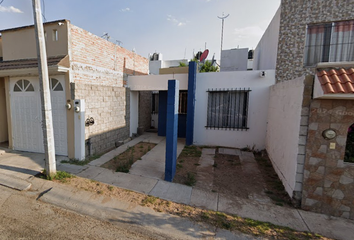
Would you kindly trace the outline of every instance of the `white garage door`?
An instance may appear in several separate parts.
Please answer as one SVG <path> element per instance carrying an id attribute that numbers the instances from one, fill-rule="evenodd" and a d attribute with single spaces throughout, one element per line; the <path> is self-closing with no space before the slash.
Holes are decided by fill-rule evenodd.
<path id="1" fill-rule="evenodd" d="M 35 152 L 44 152 L 43 142 L 42 119 L 39 89 L 39 83 L 38 79 L 30 78 L 25 79 L 13 78 L 10 83 L 11 112 L 12 116 L 13 146 L 16 150 Z M 56 154 L 67 156 L 67 126 L 66 122 L 65 95 L 65 85 L 64 77 L 58 76 L 59 77 L 50 78 L 50 82 L 52 102 L 53 123 Z"/>

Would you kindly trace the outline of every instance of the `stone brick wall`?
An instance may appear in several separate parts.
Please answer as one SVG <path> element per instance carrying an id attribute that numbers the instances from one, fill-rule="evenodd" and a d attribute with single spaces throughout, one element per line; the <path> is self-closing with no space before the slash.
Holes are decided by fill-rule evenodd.
<path id="1" fill-rule="evenodd" d="M 291 80 L 308 74 L 314 74 L 314 69 L 310 68 L 306 68 L 303 66 L 304 56 L 304 51 L 306 36 L 306 26 L 310 23 L 318 23 L 336 21 L 354 19 L 354 0 L 283 0 L 281 2 L 281 17 L 279 33 L 279 40 L 277 60 L 276 71 L 276 77 L 277 81 Z"/>
<path id="2" fill-rule="evenodd" d="M 151 104 L 152 95 L 151 91 L 142 91 L 140 92 L 139 93 L 139 115 L 138 126 L 144 129 L 145 130 L 147 130 L 151 128 Z"/>
<path id="3" fill-rule="evenodd" d="M 91 155 L 104 152 L 113 148 L 117 145 L 119 141 L 126 140 L 129 136 L 129 124 L 130 114 L 129 95 L 129 90 L 123 87 L 102 86 L 91 84 L 75 83 L 73 86 L 75 94 L 75 99 L 85 99 L 86 108 L 85 115 L 85 119 L 93 117 L 95 122 L 94 125 L 86 126 L 85 131 L 85 140 L 90 139 L 91 147 L 91 152 L 86 151 L 86 155 L 91 154 Z"/>
<path id="4" fill-rule="evenodd" d="M 75 82 L 95 84 L 101 84 L 115 86 L 123 86 L 123 75 L 126 74 L 135 75 L 148 74 L 148 59 L 121 47 L 74 25 L 70 25 L 70 47 L 72 76 Z"/>
<path id="5" fill-rule="evenodd" d="M 135 75 L 148 74 L 148 59 L 138 55 L 74 25 L 70 24 L 69 29 L 69 42 L 68 42 L 71 67 L 70 76 L 73 88 L 73 99 L 84 99 L 86 104 L 86 118 L 94 118 L 95 124 L 86 128 L 85 135 L 85 140 L 91 144 L 91 149 L 87 148 L 86 154 L 102 153 L 115 147 L 119 142 L 128 138 L 130 133 L 129 132 L 130 115 L 129 90 L 123 87 L 124 81 L 127 75 Z"/>
<path id="6" fill-rule="evenodd" d="M 352 100 L 312 100 L 310 110 L 309 127 L 308 131 L 304 177 L 302 208 L 308 210 L 314 211 L 330 215 L 354 219 L 354 203 L 353 199 L 354 185 L 354 164 L 350 163 L 346 163 L 343 161 L 345 149 L 348 127 L 354 123 L 354 105 Z M 337 132 L 337 137 L 331 140 L 327 140 L 322 137 L 322 132 L 329 128 L 333 129 Z M 335 149 L 330 149 L 330 143 L 335 143 Z"/>

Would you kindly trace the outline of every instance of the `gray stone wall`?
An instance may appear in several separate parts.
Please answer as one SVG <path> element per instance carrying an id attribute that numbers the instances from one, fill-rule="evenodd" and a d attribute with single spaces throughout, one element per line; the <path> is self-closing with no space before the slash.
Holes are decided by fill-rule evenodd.
<path id="1" fill-rule="evenodd" d="M 354 185 L 354 164 L 343 162 L 344 158 L 348 129 L 354 122 L 354 105 L 352 100 L 314 100 L 311 102 L 309 123 L 307 139 L 306 156 L 304 170 L 304 177 L 302 207 L 303 209 L 346 218 L 354 219 L 354 203 L 353 199 Z M 325 140 L 321 133 L 328 128 L 334 129 L 337 133 L 337 137 L 331 140 Z M 331 143 L 335 145 L 333 149 L 329 148 Z"/>
<path id="2" fill-rule="evenodd" d="M 281 0 L 281 16 L 279 34 L 279 40 L 276 70 L 276 77 L 277 81 L 291 80 L 304 75 L 314 74 L 314 69 L 304 67 L 304 51 L 306 36 L 306 28 L 307 24 L 337 21 L 344 20 L 354 19 L 354 0 Z"/>
<path id="3" fill-rule="evenodd" d="M 93 118 L 95 122 L 93 125 L 85 127 L 85 139 L 87 143 L 86 155 L 92 155 L 102 153 L 117 147 L 119 141 L 126 140 L 129 136 L 130 111 L 129 90 L 123 87 L 116 87 L 99 85 L 75 83 L 74 88 L 75 99 L 84 99 L 86 104 L 85 113 L 85 119 Z"/>
<path id="4" fill-rule="evenodd" d="M 150 91 L 143 91 L 139 92 L 139 116 L 138 125 L 140 129 L 141 127 L 144 131 L 150 129 L 151 127 L 151 112 L 152 92 Z"/>
<path id="5" fill-rule="evenodd" d="M 302 103 L 301 114 L 300 127 L 298 147 L 296 178 L 296 182 L 295 187 L 293 194 L 293 198 L 292 198 L 294 206 L 299 207 L 301 206 L 302 196 L 303 181 L 304 167 L 306 155 L 307 136 L 308 132 L 308 126 L 310 111 L 310 105 L 312 97 L 313 86 L 314 78 L 310 75 L 305 78 L 304 82 L 304 86 Z"/>

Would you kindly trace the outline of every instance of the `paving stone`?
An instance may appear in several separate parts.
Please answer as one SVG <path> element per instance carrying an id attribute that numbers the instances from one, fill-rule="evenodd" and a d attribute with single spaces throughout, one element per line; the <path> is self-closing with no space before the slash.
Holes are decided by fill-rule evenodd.
<path id="1" fill-rule="evenodd" d="M 80 177 L 91 179 L 95 179 L 95 177 L 102 173 L 102 172 L 107 170 L 107 169 L 99 167 L 93 166 L 89 166 L 88 168 L 81 172 L 77 174 L 76 175 Z"/>
<path id="2" fill-rule="evenodd" d="M 13 176 L 9 176 L 4 174 L 0 174 L 0 185 L 1 185 L 14 189 L 22 191 L 26 191 L 26 190 L 30 189 L 30 188 L 32 184 L 20 178 L 15 177 Z"/>
<path id="3" fill-rule="evenodd" d="M 190 203 L 191 199 L 192 188 L 184 185 L 163 181 L 159 181 L 149 194 L 163 199 L 168 200 L 179 203 L 188 204 Z"/>
<path id="4" fill-rule="evenodd" d="M 213 192 L 209 191 L 205 191 L 200 189 L 194 188 L 192 190 L 191 200 L 190 204 L 193 206 L 201 207 L 202 208 L 217 211 L 218 195 L 218 193 Z"/>
<path id="5" fill-rule="evenodd" d="M 202 154 L 211 155 L 215 155 L 215 153 L 216 149 L 212 148 L 203 148 L 202 150 Z"/>
<path id="6" fill-rule="evenodd" d="M 69 164 L 59 164 L 61 165 L 57 165 L 57 170 L 62 171 L 64 171 L 75 175 L 79 173 L 88 168 L 88 166 L 84 166 Z"/>
<path id="7" fill-rule="evenodd" d="M 241 155 L 241 151 L 238 149 L 223 148 L 219 148 L 219 152 L 220 154 L 233 155 L 239 155 L 237 156 Z"/>

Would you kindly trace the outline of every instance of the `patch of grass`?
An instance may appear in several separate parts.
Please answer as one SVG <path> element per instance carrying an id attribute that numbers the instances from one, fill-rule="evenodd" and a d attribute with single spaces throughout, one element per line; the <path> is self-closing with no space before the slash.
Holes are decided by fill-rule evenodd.
<path id="1" fill-rule="evenodd" d="M 185 146 L 180 155 L 182 157 L 200 157 L 202 152 L 197 148 L 199 147 L 193 146 Z"/>
<path id="2" fill-rule="evenodd" d="M 215 168 L 217 168 L 218 164 L 216 163 L 215 162 L 212 166 Z"/>
<path id="3" fill-rule="evenodd" d="M 87 164 L 94 160 L 95 160 L 102 156 L 104 154 L 94 154 L 93 156 L 87 157 L 83 160 L 73 159 L 66 160 L 62 160 L 61 163 L 65 163 L 70 164 L 82 166 Z"/>
<path id="4" fill-rule="evenodd" d="M 185 183 L 186 185 L 190 186 L 194 186 L 196 182 L 195 174 L 190 172 L 188 172 L 187 175 L 187 179 Z"/>
<path id="5" fill-rule="evenodd" d="M 124 162 L 117 166 L 119 167 L 116 168 L 116 172 L 120 172 L 129 173 L 129 171 L 131 167 L 131 166 L 133 163 L 133 161 L 129 160 L 128 162 Z"/>
<path id="6" fill-rule="evenodd" d="M 183 163 L 185 161 L 183 159 L 179 161 L 179 163 Z"/>
<path id="7" fill-rule="evenodd" d="M 113 191 L 114 187 L 110 185 L 107 186 L 107 187 L 109 191 Z"/>
<path id="8" fill-rule="evenodd" d="M 146 196 L 142 201 L 142 205 L 145 206 L 149 204 L 153 204 L 152 205 L 156 203 L 154 202 L 156 202 L 158 198 L 150 195 Z"/>
<path id="9" fill-rule="evenodd" d="M 184 165 L 177 163 L 176 167 L 178 168 L 176 169 L 180 169 L 184 167 L 182 166 Z"/>
<path id="10" fill-rule="evenodd" d="M 200 166 L 200 164 L 198 163 L 193 164 L 196 166 Z"/>
<path id="11" fill-rule="evenodd" d="M 64 171 L 57 171 L 55 175 L 51 177 L 46 175 L 46 170 L 44 170 L 39 174 L 36 176 L 43 179 L 52 180 L 57 180 L 63 183 L 67 182 L 67 179 L 75 178 L 75 176 L 71 174 Z"/>
<path id="12" fill-rule="evenodd" d="M 103 194 L 103 191 L 102 190 L 98 190 L 97 193 L 98 194 Z"/>

